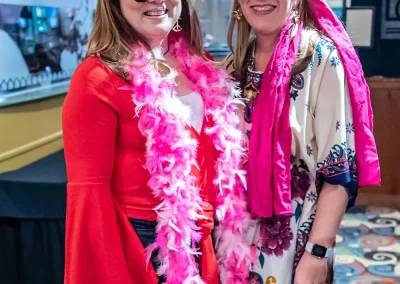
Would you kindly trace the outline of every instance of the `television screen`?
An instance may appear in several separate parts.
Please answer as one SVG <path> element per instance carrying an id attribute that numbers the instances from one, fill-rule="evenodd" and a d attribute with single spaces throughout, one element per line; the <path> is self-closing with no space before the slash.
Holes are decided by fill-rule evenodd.
<path id="1" fill-rule="evenodd" d="M 53 6 L 47 6 L 51 3 L 46 0 L 0 0 L 0 63 L 0 106 L 8 105 L 63 93 L 67 91 L 70 79 L 75 69 L 84 58 L 86 54 L 86 44 L 93 25 L 94 6 L 97 0 L 52 0 Z M 71 3 L 70 7 L 66 3 Z"/>

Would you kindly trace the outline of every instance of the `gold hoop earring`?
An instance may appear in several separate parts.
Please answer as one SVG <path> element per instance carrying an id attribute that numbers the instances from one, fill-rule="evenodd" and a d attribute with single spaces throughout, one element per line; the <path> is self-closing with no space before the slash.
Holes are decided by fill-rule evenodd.
<path id="1" fill-rule="evenodd" d="M 173 28 L 174 33 L 175 32 L 179 32 L 183 30 L 183 29 L 179 22 L 181 19 L 181 18 L 180 16 L 177 22 L 176 22 Z"/>
<path id="2" fill-rule="evenodd" d="M 241 10 L 241 8 L 239 8 L 233 12 L 233 17 L 238 21 L 240 21 L 243 16 L 243 14 Z"/>

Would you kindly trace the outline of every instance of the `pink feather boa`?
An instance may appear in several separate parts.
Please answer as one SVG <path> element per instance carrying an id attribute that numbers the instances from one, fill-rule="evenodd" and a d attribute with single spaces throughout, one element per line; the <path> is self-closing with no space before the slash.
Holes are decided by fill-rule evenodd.
<path id="1" fill-rule="evenodd" d="M 152 175 L 148 183 L 154 195 L 163 201 L 155 210 L 158 215 L 158 221 L 156 242 L 148 248 L 148 255 L 157 248 L 160 264 L 157 274 L 167 276 L 167 283 L 202 283 L 195 257 L 199 252 L 191 245 L 202 239 L 195 222 L 205 217 L 201 215 L 202 200 L 199 195 L 199 189 L 194 186 L 195 178 L 191 173 L 192 166 L 196 164 L 196 142 L 185 128 L 189 120 L 189 109 L 182 104 L 175 95 L 174 86 L 175 71 L 163 78 L 148 60 L 148 53 L 143 47 L 135 47 L 135 67 L 128 68 L 131 80 L 132 97 L 136 107 L 135 111 L 139 118 L 139 127 L 143 135 L 147 138 L 146 147 L 146 167 Z M 224 71 L 215 69 L 212 64 L 191 53 L 183 39 L 170 43 L 171 48 L 170 52 L 178 58 L 181 69 L 191 83 L 193 91 L 198 92 L 203 98 L 206 117 L 214 122 L 213 128 L 205 129 L 205 133 L 211 137 L 218 153 L 218 157 L 215 167 L 217 173 L 214 182 L 217 193 L 216 215 L 219 225 L 216 230 L 217 246 L 217 257 L 221 282 L 225 284 L 236 283 L 245 283 L 248 276 L 249 268 L 255 254 L 245 239 L 245 229 L 250 220 L 245 201 L 245 175 L 240 166 L 243 153 L 241 132 L 235 127 L 240 122 L 236 112 L 238 101 L 238 89 Z"/>

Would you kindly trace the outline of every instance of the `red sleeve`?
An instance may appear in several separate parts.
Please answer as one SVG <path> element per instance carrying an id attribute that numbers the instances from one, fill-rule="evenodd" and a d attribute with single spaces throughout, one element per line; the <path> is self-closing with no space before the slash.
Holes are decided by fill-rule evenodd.
<path id="1" fill-rule="evenodd" d="M 77 70 L 72 79 L 69 91 L 64 104 L 62 122 L 63 126 L 64 146 L 68 177 L 67 196 L 66 241 L 65 284 L 86 284 L 90 283 L 103 284 L 125 283 L 123 284 L 143 283 L 140 275 L 137 279 L 132 279 L 133 263 L 137 263 L 136 254 L 143 256 L 144 252 L 139 252 L 140 246 L 136 248 L 137 252 L 126 250 L 126 245 L 138 239 L 132 228 L 128 228 L 129 221 L 123 216 L 111 193 L 110 182 L 113 170 L 115 145 L 118 121 L 117 108 L 111 99 L 115 89 L 111 82 L 106 68 L 96 59 L 87 59 Z M 135 267 L 139 272 L 142 267 Z"/>

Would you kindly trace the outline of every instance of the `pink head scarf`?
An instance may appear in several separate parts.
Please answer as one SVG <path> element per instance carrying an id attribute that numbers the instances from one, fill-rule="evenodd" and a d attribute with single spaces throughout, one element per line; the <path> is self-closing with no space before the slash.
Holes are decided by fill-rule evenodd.
<path id="1" fill-rule="evenodd" d="M 289 118 L 291 70 L 295 61 L 296 53 L 300 43 L 302 28 L 300 23 L 297 33 L 291 41 L 291 35 L 293 24 L 293 19 L 289 19 L 282 30 L 278 43 L 263 76 L 261 88 L 253 114 L 252 125 L 252 133 L 249 144 L 248 193 L 249 212 L 258 217 L 270 217 L 274 215 L 289 215 L 293 214 L 292 208 L 290 162 L 292 137 Z M 369 88 L 365 80 L 361 64 L 349 37 L 340 21 L 323 0 L 307 0 L 316 25 L 323 33 L 333 41 L 339 53 L 345 71 L 352 110 L 355 138 L 355 146 L 357 155 L 358 177 L 359 186 L 380 185 L 380 169 L 375 142 L 372 132 L 373 127 Z"/>

